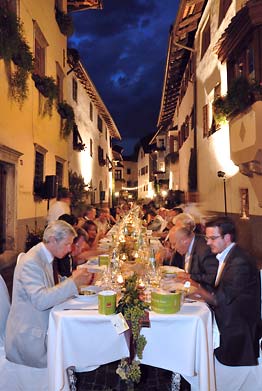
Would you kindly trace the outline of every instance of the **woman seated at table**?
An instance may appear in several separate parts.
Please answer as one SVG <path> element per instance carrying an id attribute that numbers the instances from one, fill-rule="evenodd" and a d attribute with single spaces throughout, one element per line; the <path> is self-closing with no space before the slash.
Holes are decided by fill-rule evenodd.
<path id="1" fill-rule="evenodd" d="M 102 232 L 98 232 L 98 229 L 96 224 L 92 221 L 87 221 L 83 224 L 82 228 L 87 232 L 88 236 L 87 244 L 89 249 L 97 249 L 98 243 L 100 239 L 104 237 L 104 235 Z"/>
<path id="2" fill-rule="evenodd" d="M 105 252 L 103 251 L 105 250 L 99 250 L 98 247 L 98 243 L 101 238 L 104 237 L 104 233 L 98 233 L 96 224 L 92 221 L 87 221 L 83 224 L 82 228 L 86 231 L 88 238 L 85 247 L 81 253 L 78 257 L 78 261 L 80 264 L 82 260 L 86 260 L 91 257 L 99 255 Z"/>

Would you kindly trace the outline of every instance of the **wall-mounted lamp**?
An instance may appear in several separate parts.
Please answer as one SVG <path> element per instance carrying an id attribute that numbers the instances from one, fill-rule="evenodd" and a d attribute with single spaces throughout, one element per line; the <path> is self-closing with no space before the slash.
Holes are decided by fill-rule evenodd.
<path id="1" fill-rule="evenodd" d="M 225 216 L 227 216 L 227 203 L 226 186 L 226 176 L 225 172 L 221 171 L 218 171 L 217 174 L 218 177 L 223 179 L 223 183 L 224 199 L 224 208 Z"/>

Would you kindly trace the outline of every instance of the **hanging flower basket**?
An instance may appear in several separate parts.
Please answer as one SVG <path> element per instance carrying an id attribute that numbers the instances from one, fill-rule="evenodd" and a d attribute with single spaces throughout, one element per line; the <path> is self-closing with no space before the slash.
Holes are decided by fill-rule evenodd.
<path id="1" fill-rule="evenodd" d="M 32 78 L 34 82 L 36 87 L 43 96 L 45 97 L 53 100 L 57 98 L 58 93 L 57 88 L 55 81 L 53 77 L 43 76 L 33 73 Z"/>
<path id="2" fill-rule="evenodd" d="M 53 77 L 43 76 L 33 73 L 32 78 L 34 82 L 36 87 L 43 96 L 47 99 L 45 103 L 44 112 L 44 116 L 46 113 L 50 116 L 52 115 L 52 111 L 54 100 L 56 100 L 58 96 L 58 91 L 57 86 Z"/>
<path id="3" fill-rule="evenodd" d="M 28 90 L 27 82 L 29 74 L 33 69 L 34 63 L 31 51 L 23 36 L 23 31 L 22 24 L 15 14 L 3 7 L 0 7 L 0 58 L 3 58 L 5 62 L 11 97 L 21 105 L 27 96 Z M 12 72 L 10 64 L 12 59 L 17 68 Z"/>
<path id="4" fill-rule="evenodd" d="M 57 106 L 57 110 L 61 117 L 63 121 L 63 125 L 61 131 L 62 137 L 67 138 L 73 130 L 75 125 L 75 116 L 74 111 L 71 105 L 70 106 L 67 102 L 63 101 L 64 102 L 59 102 Z"/>

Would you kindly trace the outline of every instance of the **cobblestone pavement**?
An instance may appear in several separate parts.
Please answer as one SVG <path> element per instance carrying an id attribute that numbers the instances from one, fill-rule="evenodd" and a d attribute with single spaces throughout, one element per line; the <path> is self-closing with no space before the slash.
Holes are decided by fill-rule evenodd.
<path id="1" fill-rule="evenodd" d="M 89 372 L 77 373 L 77 391 L 127 391 L 127 387 L 125 383 L 115 372 L 119 362 L 115 362 L 106 365 L 100 366 L 97 370 Z M 182 377 L 180 382 L 178 376 L 169 371 L 145 365 L 141 365 L 142 373 L 141 382 L 133 388 L 136 391 L 190 391 L 190 386 Z"/>

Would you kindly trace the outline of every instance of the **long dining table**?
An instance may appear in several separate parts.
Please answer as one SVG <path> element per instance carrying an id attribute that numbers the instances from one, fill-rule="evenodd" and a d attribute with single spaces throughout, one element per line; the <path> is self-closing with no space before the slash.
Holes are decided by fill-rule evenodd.
<path id="1" fill-rule="evenodd" d="M 74 299 L 54 307 L 50 314 L 48 336 L 48 365 L 49 391 L 68 391 L 69 387 L 66 369 L 72 366 L 87 370 L 92 370 L 98 366 L 118 360 L 129 356 L 129 351 L 124 333 L 118 334 L 113 326 L 112 317 L 99 314 L 97 308 L 97 303 L 95 299 L 89 302 L 78 301 Z M 147 342 L 141 363 L 173 371 L 182 375 L 191 383 L 193 390 L 206 391 L 215 391 L 213 357 L 212 334 L 212 315 L 205 303 L 199 302 L 191 303 L 184 303 L 179 312 L 171 315 L 163 315 L 150 311 L 150 328 L 143 328 L 141 333 L 145 335 Z"/>

